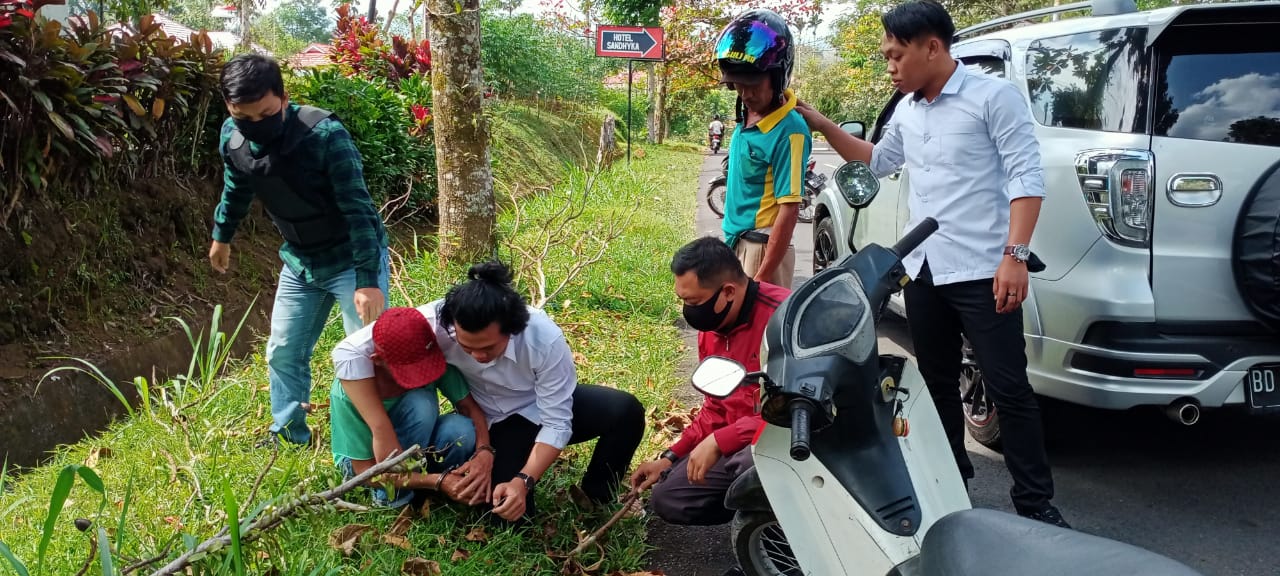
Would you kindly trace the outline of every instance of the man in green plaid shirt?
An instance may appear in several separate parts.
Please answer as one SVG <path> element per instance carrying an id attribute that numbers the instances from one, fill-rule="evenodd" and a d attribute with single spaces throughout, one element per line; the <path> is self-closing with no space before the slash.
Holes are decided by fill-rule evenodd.
<path id="1" fill-rule="evenodd" d="M 256 196 L 285 240 L 279 253 L 284 263 L 275 296 L 267 354 L 273 422 L 269 442 L 281 437 L 292 443 L 307 444 L 311 435 L 304 418 L 310 402 L 311 378 L 309 361 L 335 301 L 340 307 L 347 335 L 376 320 L 387 304 L 389 260 L 386 233 L 364 182 L 361 157 L 346 129 L 332 114 L 321 109 L 289 103 L 278 64 L 265 57 L 251 53 L 234 58 L 222 68 L 221 88 L 230 116 L 222 126 L 219 149 L 225 164 L 223 193 L 215 213 L 209 257 L 214 270 L 224 274 L 230 266 L 230 242 Z"/>

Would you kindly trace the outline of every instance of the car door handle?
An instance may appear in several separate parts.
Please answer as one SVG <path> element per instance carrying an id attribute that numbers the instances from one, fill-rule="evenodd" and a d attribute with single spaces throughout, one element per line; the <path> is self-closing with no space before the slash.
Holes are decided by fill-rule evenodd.
<path id="1" fill-rule="evenodd" d="M 887 177 L 888 179 L 892 181 L 896 181 L 900 179 L 902 172 L 901 168 L 892 174 Z"/>
<path id="2" fill-rule="evenodd" d="M 1167 188 L 1167 197 L 1173 205 L 1184 207 L 1207 207 L 1216 204 L 1221 198 L 1223 187 L 1220 179 L 1215 174 L 1201 173 L 1180 173 L 1172 176 L 1169 180 Z"/>

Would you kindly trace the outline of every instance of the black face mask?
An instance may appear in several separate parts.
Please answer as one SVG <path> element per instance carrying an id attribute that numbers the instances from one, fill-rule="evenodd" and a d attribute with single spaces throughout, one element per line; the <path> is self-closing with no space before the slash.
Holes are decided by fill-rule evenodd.
<path id="1" fill-rule="evenodd" d="M 683 316 L 691 328 L 701 332 L 708 332 L 716 330 L 722 325 L 732 306 L 732 302 L 727 302 L 722 311 L 716 313 L 716 306 L 724 287 L 722 285 L 708 300 L 701 304 L 695 305 L 685 304 L 683 308 Z"/>
<path id="2" fill-rule="evenodd" d="M 233 120 L 237 128 L 246 139 L 256 144 L 263 145 L 270 143 L 280 136 L 284 127 L 284 108 L 280 113 L 254 121 L 238 119 Z"/>

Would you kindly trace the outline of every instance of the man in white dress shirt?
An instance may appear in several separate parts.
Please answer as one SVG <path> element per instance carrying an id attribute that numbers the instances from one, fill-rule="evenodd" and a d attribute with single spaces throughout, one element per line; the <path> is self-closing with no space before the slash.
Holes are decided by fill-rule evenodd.
<path id="1" fill-rule="evenodd" d="M 1045 448 L 1039 407 L 1027 378 L 1021 304 L 1027 298 L 1029 245 L 1045 192 L 1039 150 L 1027 104 L 1015 85 L 1002 79 L 970 72 L 949 54 L 955 26 L 943 6 L 931 0 L 910 0 L 881 16 L 885 32 L 881 47 L 895 88 L 907 95 L 898 103 L 877 145 L 852 137 L 805 103 L 797 107 L 813 129 L 821 131 L 846 161 L 861 160 L 882 178 L 905 166 L 910 173 L 908 230 L 929 216 L 937 219 L 940 229 L 903 260 L 914 280 L 905 291 L 908 320 L 921 372 L 931 392 L 965 483 L 975 474 L 964 445 L 964 426 L 958 385 L 962 355 L 962 333 L 968 336 L 985 378 L 987 391 L 999 412 L 1005 461 L 1015 483 L 1010 494 L 1018 514 L 1068 528 L 1058 509 L 1052 505 L 1053 480 Z"/>
<path id="2" fill-rule="evenodd" d="M 512 288 L 510 270 L 498 261 L 474 265 L 468 272 L 468 280 L 451 288 L 445 298 L 418 308 L 429 320 L 445 359 L 465 376 L 472 396 L 488 420 L 490 444 L 475 446 L 480 463 L 468 466 L 469 474 L 484 475 L 485 464 L 491 466 L 488 479 L 477 489 L 494 507 L 495 515 L 514 522 L 535 514 L 533 488 L 567 445 L 599 439 L 581 483 L 582 491 L 596 503 L 611 502 L 644 434 L 644 408 L 636 398 L 625 391 L 578 383 L 573 357 L 561 329 L 541 310 L 527 306 L 523 298 Z M 332 353 L 337 377 L 343 380 L 357 380 L 373 376 L 372 324 L 341 342 Z M 379 462 L 390 454 L 374 454 Z"/>

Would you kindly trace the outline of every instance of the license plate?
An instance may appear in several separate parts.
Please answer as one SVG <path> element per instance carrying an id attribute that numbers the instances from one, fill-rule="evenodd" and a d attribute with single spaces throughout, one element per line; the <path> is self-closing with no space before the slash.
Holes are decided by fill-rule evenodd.
<path id="1" fill-rule="evenodd" d="M 1247 394 L 1251 408 L 1271 408 L 1280 407 L 1280 389 L 1277 385 L 1278 378 L 1277 374 L 1280 370 L 1280 365 L 1265 365 L 1250 368 L 1246 375 L 1245 384 L 1246 396 Z"/>

